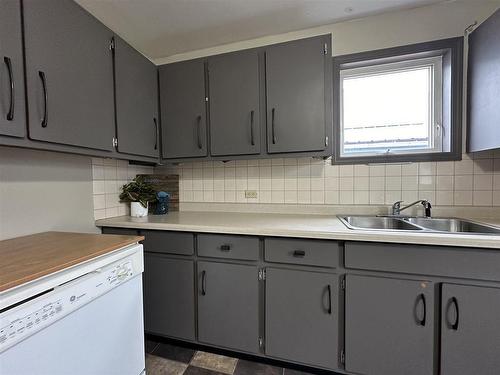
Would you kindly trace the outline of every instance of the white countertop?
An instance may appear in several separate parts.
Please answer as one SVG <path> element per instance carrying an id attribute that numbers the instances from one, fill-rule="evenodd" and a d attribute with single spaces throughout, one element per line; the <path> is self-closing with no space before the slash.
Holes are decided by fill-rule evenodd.
<path id="1" fill-rule="evenodd" d="M 113 227 L 164 230 L 249 235 L 290 237 L 323 239 L 417 244 L 487 248 L 500 249 L 500 235 L 480 235 L 437 233 L 426 232 L 422 233 L 409 232 L 354 230 L 348 229 L 335 215 L 310 215 L 257 213 L 179 211 L 157 216 L 148 216 L 144 218 L 136 218 L 125 216 L 97 220 L 96 225 L 100 227 L 106 226 Z M 500 225 L 500 219 L 492 220 L 478 220 L 493 225 Z"/>

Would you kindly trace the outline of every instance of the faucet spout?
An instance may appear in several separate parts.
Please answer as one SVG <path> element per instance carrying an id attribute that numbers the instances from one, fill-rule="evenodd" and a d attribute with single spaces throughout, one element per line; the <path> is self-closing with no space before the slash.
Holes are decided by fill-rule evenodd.
<path id="1" fill-rule="evenodd" d="M 431 217 L 431 211 L 432 207 L 431 203 L 427 200 L 418 200 L 414 202 L 407 205 L 403 207 L 401 207 L 401 203 L 403 203 L 403 201 L 399 201 L 395 202 L 392 206 L 392 215 L 398 216 L 401 215 L 401 211 L 403 211 L 418 204 L 422 204 L 424 208 L 425 212 L 425 217 Z"/>

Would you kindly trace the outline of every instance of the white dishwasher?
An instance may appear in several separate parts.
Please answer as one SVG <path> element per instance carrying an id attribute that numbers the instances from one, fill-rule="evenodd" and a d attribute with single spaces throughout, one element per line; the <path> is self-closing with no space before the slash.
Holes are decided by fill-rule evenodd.
<path id="1" fill-rule="evenodd" d="M 85 263 L 48 276 L 0 295 L 0 375 L 137 375 L 145 373 L 142 285 L 143 260 L 142 245 L 136 244 L 118 250 Z"/>

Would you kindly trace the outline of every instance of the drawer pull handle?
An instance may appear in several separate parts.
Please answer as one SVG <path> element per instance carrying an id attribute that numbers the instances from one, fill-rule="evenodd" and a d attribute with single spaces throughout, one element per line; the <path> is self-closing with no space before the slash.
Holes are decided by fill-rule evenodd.
<path id="1" fill-rule="evenodd" d="M 332 313 L 332 303 L 331 286 L 329 285 L 327 285 L 328 295 L 328 314 L 331 315 Z"/>
<path id="2" fill-rule="evenodd" d="M 202 289 L 201 293 L 203 297 L 204 296 L 206 295 L 206 272 L 204 269 L 202 272 Z"/>
<path id="3" fill-rule="evenodd" d="M 417 323 L 421 326 L 425 326 L 426 322 L 426 301 L 425 296 L 423 293 L 418 295 L 415 306 L 415 311 Z M 422 310 L 419 309 L 420 304 L 422 306 Z M 420 315 L 422 316 L 420 319 Z"/>
<path id="4" fill-rule="evenodd" d="M 305 251 L 301 250 L 295 250 L 293 253 L 294 258 L 295 257 L 302 258 L 305 256 Z"/>
<path id="5" fill-rule="evenodd" d="M 446 317 L 448 326 L 451 329 L 456 331 L 458 330 L 459 320 L 459 309 L 458 302 L 456 298 L 457 297 L 453 297 L 448 301 Z M 452 306 L 453 306 L 454 314 L 454 320 L 452 314 L 450 314 Z"/>
<path id="6" fill-rule="evenodd" d="M 232 246 L 228 244 L 224 244 L 220 246 L 220 250 L 223 251 L 230 251 L 231 247 Z"/>

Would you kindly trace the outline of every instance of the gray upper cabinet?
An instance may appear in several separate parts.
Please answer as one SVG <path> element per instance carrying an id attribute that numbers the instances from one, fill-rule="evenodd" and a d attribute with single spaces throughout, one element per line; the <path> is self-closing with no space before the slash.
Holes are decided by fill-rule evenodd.
<path id="1" fill-rule="evenodd" d="M 347 275 L 346 280 L 345 303 L 345 370 L 354 373 L 376 375 L 419 375 L 434 374 L 434 299 L 433 284 L 425 281 L 420 281 Z"/>
<path id="2" fill-rule="evenodd" d="M 250 50 L 211 57 L 208 60 L 210 119 L 210 133 L 211 155 L 220 156 L 258 154 L 260 150 L 260 122 L 259 93 L 259 59 L 258 50 Z"/>
<path id="3" fill-rule="evenodd" d="M 442 290 L 441 359 L 441 375 L 468 375 L 472 374 L 495 375 L 499 373 L 500 363 L 500 327 L 498 320 L 500 313 L 500 289 L 496 288 L 461 285 L 443 284 Z"/>
<path id="4" fill-rule="evenodd" d="M 24 92 L 24 79 L 22 41 L 21 6 L 19 0 L 0 0 L 0 100 L 0 134 L 17 137 L 24 137 L 26 133 L 25 103 Z"/>
<path id="5" fill-rule="evenodd" d="M 258 271 L 256 266 L 198 261 L 198 338 L 200 342 L 252 353 L 258 353 L 259 325 Z"/>
<path id="6" fill-rule="evenodd" d="M 500 90 L 500 10 L 498 10 L 470 35 L 469 40 L 468 85 L 468 152 L 472 152 L 500 148 L 500 108 L 499 104 Z"/>
<path id="7" fill-rule="evenodd" d="M 157 69 L 155 65 L 121 39 L 115 35 L 115 74 L 116 116 L 118 147 L 118 152 L 136 155 L 154 157 L 159 157 L 159 143 L 158 94 Z"/>
<path id="8" fill-rule="evenodd" d="M 326 138 L 330 135 L 327 129 L 332 129 L 332 121 L 331 110 L 332 106 L 331 95 L 332 84 L 331 79 L 331 36 L 327 35 L 270 46 L 265 49 L 266 82 L 267 98 L 267 149 L 269 153 L 281 153 L 323 151 L 331 140 Z"/>
<path id="9" fill-rule="evenodd" d="M 31 139 L 102 150 L 112 150 L 115 132 L 112 52 L 109 48 L 113 33 L 73 1 L 61 0 L 52 0 L 49 5 L 46 1 L 28 0 L 23 2 L 24 16 L 26 59 L 26 70 L 29 122 L 29 135 Z"/>
<path id="10" fill-rule="evenodd" d="M 338 327 L 339 323 L 338 284 L 338 276 L 332 274 L 270 268 L 266 268 L 266 354 L 273 357 L 332 369 L 338 368 Z"/>
<path id="11" fill-rule="evenodd" d="M 192 60 L 178 63 L 164 65 L 159 68 L 161 117 L 162 123 L 162 157 L 166 159 L 175 158 L 204 157 L 208 155 L 207 140 L 206 110 L 205 73 L 205 64 L 203 60 Z"/>
<path id="12" fill-rule="evenodd" d="M 156 254 L 144 253 L 145 267 L 143 276 L 144 284 L 144 308 L 145 330 L 153 334 L 189 340 L 195 340 L 195 301 L 194 278 L 194 264 L 193 260 L 171 259 Z"/>

